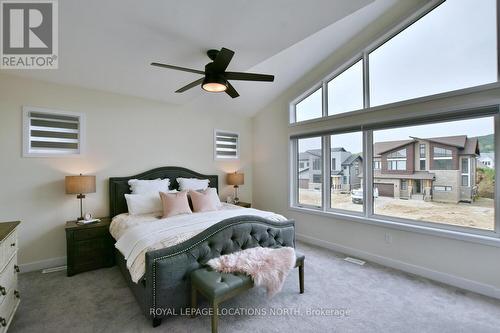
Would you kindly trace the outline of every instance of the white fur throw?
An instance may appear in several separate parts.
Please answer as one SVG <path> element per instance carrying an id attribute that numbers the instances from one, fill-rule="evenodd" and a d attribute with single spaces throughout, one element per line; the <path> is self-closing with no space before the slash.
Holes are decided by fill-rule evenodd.
<path id="1" fill-rule="evenodd" d="M 259 247 L 255 247 L 215 258 L 207 262 L 208 265 L 219 272 L 227 273 L 240 272 L 245 273 L 253 279 L 255 285 L 265 287 L 270 298 L 281 290 L 286 277 L 291 269 L 294 268 L 296 260 L 294 248 L 288 247 L 284 247 L 275 249 Z"/>

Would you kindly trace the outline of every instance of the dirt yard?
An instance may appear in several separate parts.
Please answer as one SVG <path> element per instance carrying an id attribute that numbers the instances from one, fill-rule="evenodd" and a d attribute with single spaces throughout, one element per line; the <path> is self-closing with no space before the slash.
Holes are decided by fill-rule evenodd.
<path id="1" fill-rule="evenodd" d="M 380 197 L 375 199 L 374 212 L 376 214 L 409 219 L 476 228 L 486 230 L 494 230 L 494 199 L 480 198 L 471 204 L 467 203 L 460 203 L 456 204 L 433 202 L 426 202 L 422 200 L 405 200 L 386 197 Z M 362 212 L 364 205 L 352 203 L 350 194 L 332 194 L 331 207 L 334 208 Z M 320 191 L 301 189 L 299 193 L 300 202 L 315 205 L 321 205 Z"/>

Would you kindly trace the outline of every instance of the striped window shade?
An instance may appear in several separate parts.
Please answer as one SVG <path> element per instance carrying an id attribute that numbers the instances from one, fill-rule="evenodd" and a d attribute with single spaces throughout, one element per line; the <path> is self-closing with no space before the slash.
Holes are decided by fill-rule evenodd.
<path id="1" fill-rule="evenodd" d="M 214 135 L 215 159 L 239 159 L 239 134 L 237 133 L 225 131 L 216 130 Z"/>
<path id="2" fill-rule="evenodd" d="M 30 107 L 23 108 L 24 138 L 24 156 L 32 156 L 71 155 L 80 154 L 82 142 L 83 115 L 74 113 L 55 111 Z"/>

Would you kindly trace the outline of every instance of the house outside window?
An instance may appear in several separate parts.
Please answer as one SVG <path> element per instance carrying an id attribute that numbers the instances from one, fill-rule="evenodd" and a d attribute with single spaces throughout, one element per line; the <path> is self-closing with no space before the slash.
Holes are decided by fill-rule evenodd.
<path id="1" fill-rule="evenodd" d="M 426 169 L 426 145 L 424 144 L 420 144 L 419 147 L 420 165 L 420 170 L 422 170 L 422 171 Z"/>
<path id="2" fill-rule="evenodd" d="M 470 159 L 465 157 L 461 159 L 461 186 L 465 186 L 469 187 L 470 185 L 470 180 L 469 182 L 470 176 L 470 169 L 469 167 Z"/>
<path id="3" fill-rule="evenodd" d="M 440 147 L 433 147 L 433 155 L 434 165 L 433 169 L 440 170 L 452 170 L 453 168 L 453 156 L 452 151 L 453 150 Z"/>
<path id="4" fill-rule="evenodd" d="M 319 158 L 318 160 L 317 158 L 313 160 L 313 170 L 320 170 L 320 166 L 321 162 Z"/>

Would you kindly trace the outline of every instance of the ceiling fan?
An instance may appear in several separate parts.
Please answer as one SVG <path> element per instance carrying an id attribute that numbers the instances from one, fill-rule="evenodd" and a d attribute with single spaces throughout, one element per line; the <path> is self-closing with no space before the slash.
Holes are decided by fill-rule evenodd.
<path id="1" fill-rule="evenodd" d="M 150 64 L 154 66 L 188 72 L 204 75 L 205 76 L 177 90 L 176 93 L 180 93 L 199 85 L 205 90 L 209 92 L 225 92 L 233 98 L 239 97 L 239 93 L 235 89 L 227 80 L 259 81 L 270 82 L 274 80 L 274 75 L 238 72 L 228 72 L 226 70 L 235 52 L 226 48 L 221 48 L 221 51 L 212 49 L 207 51 L 207 55 L 212 61 L 205 65 L 205 71 L 198 70 L 176 66 L 154 62 Z"/>

